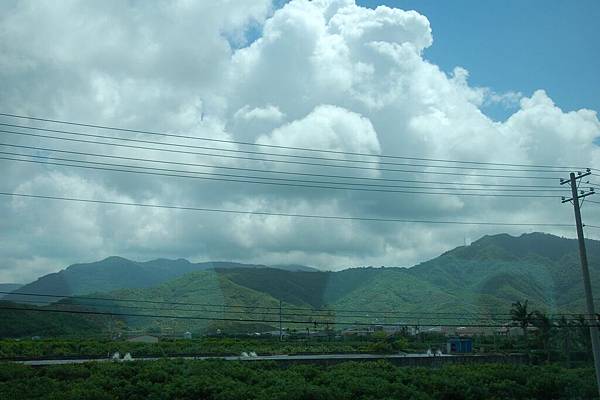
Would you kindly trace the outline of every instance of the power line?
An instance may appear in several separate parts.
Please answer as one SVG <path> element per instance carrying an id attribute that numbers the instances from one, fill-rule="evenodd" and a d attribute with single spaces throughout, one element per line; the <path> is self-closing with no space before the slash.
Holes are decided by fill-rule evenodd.
<path id="1" fill-rule="evenodd" d="M 535 189 L 513 188 L 465 188 L 443 187 L 425 187 L 417 186 L 377 184 L 346 182 L 318 181 L 288 178 L 266 177 L 251 175 L 242 175 L 208 172 L 169 169 L 134 165 L 107 163 L 92 161 L 28 154 L 0 151 L 0 154 L 15 156 L 28 157 L 47 160 L 52 164 L 56 161 L 62 161 L 122 168 L 132 168 L 150 171 L 169 172 L 180 174 L 189 174 L 207 176 L 214 176 L 232 178 L 243 178 L 266 180 L 281 182 L 323 185 L 341 185 L 350 186 L 344 189 L 351 190 L 356 186 L 360 187 L 416 189 L 433 190 L 479 191 L 494 192 L 559 192 L 564 193 L 564 189 Z M 170 176 L 194 178 L 196 176 L 180 175 L 168 175 Z M 56 165 L 66 166 L 66 164 L 57 164 Z M 119 172 L 123 172 L 119 168 Z M 196 177 L 201 179 L 203 177 Z"/>
<path id="2" fill-rule="evenodd" d="M 179 306 L 190 306 L 228 308 L 257 310 L 255 309 L 268 310 L 279 310 L 280 306 L 256 306 L 228 304 L 185 302 L 150 300 L 113 297 L 102 297 L 83 295 L 62 295 L 43 293 L 19 292 L 0 291 L 0 294 L 28 297 L 35 297 L 54 298 L 58 301 L 63 299 L 76 300 L 86 300 L 112 302 L 133 303 Z M 284 307 L 289 311 L 304 311 L 313 313 L 358 313 L 364 316 L 363 314 L 374 314 L 413 315 L 421 316 L 423 315 L 448 316 L 465 315 L 463 314 L 486 316 L 486 317 L 511 316 L 511 313 L 484 313 L 462 312 L 407 312 L 364 309 L 330 308 L 316 309 L 318 308 L 296 307 Z M 583 316 L 586 314 L 578 313 L 553 313 L 552 316 Z M 279 315 L 279 311 L 274 311 L 273 315 Z"/>
<path id="3" fill-rule="evenodd" d="M 401 318 L 410 320 L 427 321 L 433 320 L 454 321 L 470 320 L 475 321 L 489 320 L 500 321 L 513 321 L 509 313 L 465 313 L 458 313 L 424 312 L 383 311 L 367 310 L 369 311 L 335 309 L 335 312 L 328 310 L 324 311 L 315 309 L 288 307 L 282 307 L 283 313 L 276 311 L 255 311 L 261 309 L 274 310 L 278 307 L 242 306 L 219 304 L 204 304 L 203 307 L 222 308 L 217 310 L 211 309 L 189 309 L 169 307 L 162 307 L 173 303 L 155 301 L 160 307 L 129 306 L 120 304 L 103 304 L 86 302 L 59 302 L 66 297 L 60 299 L 48 305 L 55 306 L 69 306 L 99 308 L 126 309 L 160 311 L 174 311 L 208 313 L 254 315 L 266 316 L 307 317 L 350 318 L 376 319 L 383 318 Z M 587 320 L 597 320 L 596 316 L 589 316 L 577 313 L 554 313 L 549 316 L 555 318 L 561 316 L 571 316 L 570 320 L 580 316 Z M 29 303 L 40 306 L 40 301 L 18 299 L 20 300 L 0 300 L 17 304 Z M 92 298 L 81 296 L 65 296 L 70 300 L 91 300 Z M 102 299 L 106 301 L 110 300 L 114 303 L 125 302 L 141 302 L 143 301 L 116 299 Z M 248 310 L 242 311 L 237 311 L 226 308 L 240 309 L 240 307 Z M 174 303 L 180 306 L 189 306 L 185 303 Z M 297 310 L 301 312 L 288 313 Z M 310 310 L 310 313 L 303 313 Z M 52 296 L 57 298 L 62 296 Z M 20 294 L 14 293 L 6 292 L 12 294 Z"/>
<path id="4" fill-rule="evenodd" d="M 566 172 L 566 170 L 519 169 L 511 168 L 475 167 L 437 165 L 375 161 L 369 161 L 353 159 L 347 159 L 323 157 L 276 153 L 225 148 L 205 146 L 190 145 L 168 142 L 160 142 L 137 139 L 124 138 L 116 136 L 106 136 L 86 133 L 18 125 L 1 123 L 0 126 L 5 126 L 30 130 L 50 132 L 79 136 L 109 139 L 133 142 L 147 143 L 178 147 L 233 153 L 238 153 L 265 156 L 286 157 L 291 158 L 349 163 L 401 166 L 432 168 L 468 170 L 502 171 L 509 172 L 525 172 L 548 173 L 555 173 Z"/>
<path id="5" fill-rule="evenodd" d="M 273 174 L 280 174 L 298 176 L 323 177 L 338 179 L 351 179 L 381 182 L 382 181 L 427 184 L 467 186 L 498 187 L 509 187 L 539 189 L 551 189 L 558 190 L 555 185 L 539 185 L 505 184 L 475 183 L 459 182 L 411 180 L 407 179 L 379 178 L 354 176 L 321 174 L 270 170 L 225 166 L 210 164 L 192 163 L 142 158 L 120 156 L 85 152 L 64 150 L 52 148 L 20 145 L 5 143 L 0 143 L 1 146 L 20 148 L 32 150 L 63 153 L 96 157 L 116 159 L 174 165 L 190 166 L 230 170 L 254 172 Z"/>
<path id="6" fill-rule="evenodd" d="M 423 161 L 454 163 L 484 165 L 497 165 L 518 167 L 545 168 L 554 168 L 566 170 L 586 169 L 584 167 L 523 164 L 498 163 L 475 161 L 468 161 L 414 157 L 401 156 L 397 155 L 376 154 L 309 148 L 268 144 L 212 138 L 184 135 L 160 132 L 113 127 L 102 125 L 71 122 L 67 121 L 27 116 L 5 113 L 0 113 L 0 116 L 54 123 L 75 126 L 96 128 L 100 129 L 125 132 L 189 139 L 223 143 L 238 144 L 252 146 L 293 150 L 334 154 L 351 155 L 384 158 Z"/>
<path id="7" fill-rule="evenodd" d="M 116 205 L 155 208 L 194 211 L 238 214 L 249 215 L 272 216 L 317 219 L 346 220 L 354 220 L 374 222 L 418 223 L 427 224 L 441 224 L 499 226 L 517 226 L 540 227 L 571 227 L 571 224 L 553 223 L 519 223 L 476 221 L 455 221 L 433 220 L 406 219 L 344 216 L 320 215 L 289 213 L 282 213 L 211 208 L 167 205 L 144 203 L 86 199 L 55 196 L 39 195 L 19 193 L 0 192 L 0 195 L 5 196 L 55 200 L 110 205 Z"/>
<path id="8" fill-rule="evenodd" d="M 342 165 L 275 159 L 261 158 L 223 154 L 208 153 L 193 151 L 169 149 L 163 147 L 159 148 L 129 145 L 107 142 L 100 142 L 78 139 L 32 133 L 0 130 L 0 132 L 17 135 L 36 137 L 74 142 L 107 145 L 175 153 L 196 155 L 263 162 L 290 164 L 322 167 L 380 171 L 421 174 L 430 174 L 439 175 L 496 178 L 525 179 L 560 180 L 560 177 L 528 176 L 466 173 L 413 170 L 347 165 Z M 162 146 L 167 145 L 178 147 L 190 148 L 195 146 L 173 144 L 137 139 L 129 139 L 98 135 L 84 134 L 74 134 L 82 136 L 142 143 L 158 145 Z"/>
<path id="9" fill-rule="evenodd" d="M 434 317 L 430 316 L 423 316 L 430 314 L 408 315 L 399 311 L 398 312 L 390 311 L 382 315 L 374 313 L 376 315 L 367 315 L 358 313 L 352 314 L 348 312 L 338 312 L 328 315 L 316 310 L 311 313 L 289 313 L 290 308 L 286 307 L 282 307 L 283 313 L 276 312 L 254 311 L 217 310 L 203 309 L 187 309 L 168 307 L 157 307 L 129 306 L 118 304 L 103 304 L 83 302 L 79 303 L 73 303 L 53 302 L 51 306 L 74 306 L 84 308 L 111 308 L 115 310 L 124 309 L 160 311 L 179 311 L 188 313 L 191 312 L 215 314 L 236 314 L 262 316 L 277 316 L 281 315 L 284 317 L 323 317 L 340 318 L 361 318 L 365 319 L 382 318 L 398 318 L 429 321 L 431 320 L 458 321 L 468 320 L 475 321 L 489 320 L 500 321 L 512 321 L 512 319 L 492 317 L 484 318 L 483 317 L 475 318 L 470 316 L 454 317 L 447 317 L 438 315 Z M 21 304 L 25 303 L 30 304 L 39 305 L 39 301 L 31 300 L 20 300 L 16 301 L 4 300 L 0 300 L 12 302 L 16 304 Z M 225 307 L 225 305 L 212 305 L 212 307 Z"/>
<path id="10" fill-rule="evenodd" d="M 192 306 L 212 308 L 226 308 L 256 310 L 256 309 L 267 310 L 279 310 L 279 306 L 254 306 L 222 304 L 183 302 L 131 299 L 107 297 L 60 295 L 18 292 L 8 292 L 0 291 L 0 293 L 13 296 L 34 297 L 41 297 L 59 299 L 55 301 L 66 299 L 77 301 L 79 300 L 86 301 L 88 300 L 118 303 L 135 303 L 180 306 Z M 294 315 L 315 316 L 313 315 L 321 316 L 320 313 L 332 313 L 336 316 L 351 317 L 371 317 L 379 315 L 412 316 L 434 315 L 440 318 L 447 319 L 454 319 L 457 317 L 441 317 L 448 316 L 464 315 L 466 313 L 431 312 L 408 312 L 392 311 L 348 309 L 332 308 L 320 309 L 301 307 L 283 307 L 287 311 L 312 312 L 308 315 L 304 314 L 292 314 Z M 491 313 L 467 313 L 469 315 L 482 315 L 487 317 L 506 316 L 510 316 L 510 314 Z M 189 311 L 228 312 L 234 312 L 236 311 L 209 310 L 186 310 L 170 308 L 165 308 L 166 310 Z M 39 305 L 39 301 L 31 300 L 20 300 L 15 299 L 14 303 L 28 302 Z M 83 301 L 82 303 L 61 303 L 67 305 L 77 305 L 84 306 L 89 305 Z M 111 304 L 105 304 L 104 306 L 126 307 L 126 306 Z M 279 315 L 279 311 L 274 311 L 266 314 Z M 355 313 L 352 315 L 344 315 L 348 313 Z M 12 301 L 4 299 L 3 301 Z"/>
<path id="11" fill-rule="evenodd" d="M 255 306 L 224 304 L 198 303 L 192 302 L 179 302 L 151 300 L 132 299 L 112 297 L 99 297 L 83 295 L 64 295 L 23 292 L 10 292 L 0 291 L 0 293 L 9 295 L 54 298 L 60 299 L 85 300 L 116 302 L 142 303 L 163 305 L 190 306 L 213 307 L 252 309 L 279 310 L 279 306 Z M 318 309 L 302 307 L 285 307 L 286 310 L 301 311 L 307 311 L 315 313 L 330 312 L 338 313 L 341 312 L 350 312 L 376 314 L 392 314 L 400 313 L 393 311 L 371 310 L 365 310 L 333 308 Z M 437 312 L 428 312 L 427 315 L 463 315 L 464 312 L 459 313 Z M 423 315 L 425 313 L 419 312 L 404 312 L 403 314 Z M 506 316 L 511 314 L 486 313 L 480 315 L 495 315 Z M 471 315 L 477 315 L 473 313 L 468 313 Z"/>
<path id="12" fill-rule="evenodd" d="M 525 172 L 552 173 L 567 172 L 564 170 L 550 170 L 528 169 L 502 168 L 453 166 L 406 163 L 375 161 L 371 161 L 311 156 L 306 156 L 294 154 L 286 154 L 224 148 L 207 146 L 187 145 L 178 143 L 149 141 L 145 140 L 137 139 L 124 138 L 116 136 L 108 136 L 85 133 L 28 126 L 0 123 L 0 126 L 5 126 L 30 130 L 51 132 L 71 135 L 118 140 L 132 142 L 150 143 L 155 144 L 160 143 L 161 145 L 223 152 L 249 154 L 263 156 L 270 156 L 294 158 L 309 160 L 317 160 L 350 163 L 384 165 L 403 166 L 433 168 L 468 170 L 484 170 L 514 172 Z"/>
<path id="13" fill-rule="evenodd" d="M 0 306 L 0 310 L 8 310 L 24 312 L 44 312 L 91 315 L 134 317 L 194 320 L 215 321 L 240 322 L 255 323 L 280 323 L 279 319 L 270 320 L 216 317 L 187 316 L 148 314 L 94 311 L 56 309 L 28 308 L 12 307 Z M 322 325 L 363 326 L 384 326 L 397 327 L 405 325 L 411 326 L 415 324 L 390 323 L 380 322 L 376 323 L 358 322 L 349 322 L 324 320 L 320 321 L 294 320 L 284 320 L 283 323 L 288 324 L 294 324 L 311 325 L 315 324 Z M 472 327 L 505 328 L 506 324 L 492 324 L 488 323 L 474 324 L 459 324 L 438 323 L 434 324 L 448 327 Z M 565 326 L 565 328 L 580 328 L 578 327 L 573 327 Z M 433 324 L 419 324 L 427 326 Z M 596 325 L 587 325 L 591 327 Z"/>
<path id="14" fill-rule="evenodd" d="M 479 197 L 500 197 L 523 198 L 560 198 L 560 195 L 526 194 L 508 194 L 502 193 L 498 194 L 484 193 L 434 192 L 412 190 L 400 190 L 369 188 L 354 187 L 347 185 L 346 187 L 282 182 L 258 181 L 253 180 L 222 178 L 218 178 L 207 176 L 172 174 L 157 172 L 152 172 L 145 170 L 131 170 L 119 168 L 100 167 L 88 165 L 71 164 L 48 161 L 29 160 L 16 158 L 4 157 L 0 157 L 3 160 L 69 167 L 97 170 L 130 173 L 165 177 L 188 178 L 205 180 L 223 182 L 229 182 L 291 187 L 312 188 L 323 189 L 361 191 L 373 193 L 423 194 L 428 195 L 449 195 Z M 100 165 L 105 163 L 73 160 L 73 162 Z M 50 158 L 41 156 L 28 156 L 39 158 Z M 143 168 L 145 167 L 127 166 L 130 168 Z M 251 179 L 260 179 L 262 178 L 251 177 Z"/>

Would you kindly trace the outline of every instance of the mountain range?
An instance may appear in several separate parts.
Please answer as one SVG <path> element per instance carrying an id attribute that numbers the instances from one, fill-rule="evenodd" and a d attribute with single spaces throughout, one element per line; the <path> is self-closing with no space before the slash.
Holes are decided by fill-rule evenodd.
<path id="1" fill-rule="evenodd" d="M 47 304 L 59 300 L 61 296 L 70 296 L 87 294 L 97 292 L 107 292 L 123 288 L 148 288 L 192 272 L 218 269 L 245 268 L 268 268 L 264 265 L 246 264 L 227 262 L 214 262 L 192 263 L 184 259 L 171 260 L 167 259 L 157 259 L 145 262 L 132 261 L 122 257 L 113 256 L 97 262 L 81 264 L 74 264 L 58 272 L 45 275 L 35 281 L 12 290 L 12 294 L 6 295 L 3 300 L 18 302 L 25 300 L 30 303 Z M 314 268 L 298 265 L 278 265 L 276 269 L 295 271 L 319 271 Z M 19 295 L 20 293 L 48 295 L 48 297 Z"/>
<path id="2" fill-rule="evenodd" d="M 246 316 L 264 322 L 263 326 L 276 326 L 277 315 L 263 310 L 276 310 L 281 300 L 284 309 L 317 309 L 360 310 L 358 315 L 341 312 L 327 317 L 330 321 L 373 320 L 369 310 L 397 312 L 385 320 L 413 320 L 423 313 L 452 313 L 458 315 L 477 313 L 508 313 L 512 302 L 528 300 L 532 307 L 549 312 L 567 311 L 577 313 L 584 313 L 584 299 L 577 241 L 541 233 L 530 233 L 516 237 L 505 234 L 485 236 L 469 245 L 455 248 L 433 259 L 409 268 L 351 268 L 334 272 L 295 265 L 273 267 L 224 262 L 194 264 L 184 260 L 155 260 L 147 262 L 135 262 L 116 256 L 94 263 L 73 265 L 57 273 L 44 276 L 20 288 L 4 299 L 16 302 L 26 299 L 42 304 L 60 300 L 61 304 L 129 314 L 203 316 L 207 319 L 169 321 L 170 329 L 206 330 L 220 325 L 213 319 L 229 320 L 220 324 L 231 326 L 242 313 L 225 312 L 223 306 L 242 306 Z M 597 293 L 600 287 L 600 241 L 588 240 L 587 244 L 593 288 Z M 96 300 L 48 298 L 33 296 L 21 296 L 16 293 L 66 295 L 90 295 L 96 298 L 127 299 L 132 301 L 99 304 Z M 136 327 L 165 328 L 163 318 L 132 316 L 125 322 Z M 191 304 L 187 306 L 165 306 L 162 302 Z M 154 301 L 141 307 L 139 301 Z M 221 305 L 213 309 L 205 305 Z"/>

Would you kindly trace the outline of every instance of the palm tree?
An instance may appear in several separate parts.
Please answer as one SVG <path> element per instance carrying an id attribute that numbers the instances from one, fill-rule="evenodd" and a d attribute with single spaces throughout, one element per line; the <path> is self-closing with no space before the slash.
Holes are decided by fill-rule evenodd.
<path id="1" fill-rule="evenodd" d="M 512 304 L 512 307 L 510 311 L 511 319 L 520 326 L 523 332 L 523 337 L 524 339 L 527 357 L 529 358 L 529 351 L 528 332 L 527 328 L 532 322 L 534 318 L 534 313 L 528 310 L 528 300 L 525 300 L 523 304 L 519 301 Z"/>
<path id="2" fill-rule="evenodd" d="M 562 339 L 563 351 L 565 355 L 566 363 L 567 368 L 569 368 L 571 363 L 570 355 L 571 328 L 576 325 L 572 324 L 563 314 L 557 323 L 558 325 L 560 338 Z"/>
<path id="3" fill-rule="evenodd" d="M 582 347 L 585 353 L 589 355 L 591 352 L 591 338 L 589 330 L 589 325 L 588 321 L 584 315 L 580 314 L 572 323 L 577 329 L 576 330 L 580 347 Z"/>
<path id="4" fill-rule="evenodd" d="M 534 317 L 533 322 L 534 326 L 538 328 L 538 334 L 541 340 L 543 349 L 546 354 L 546 361 L 549 362 L 550 360 L 550 352 L 549 345 L 552 333 L 554 326 L 553 322 L 545 313 L 538 311 L 533 311 Z"/>

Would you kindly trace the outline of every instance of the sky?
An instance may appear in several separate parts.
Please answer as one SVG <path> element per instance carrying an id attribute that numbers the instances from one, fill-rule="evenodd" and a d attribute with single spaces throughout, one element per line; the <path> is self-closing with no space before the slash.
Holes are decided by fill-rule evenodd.
<path id="1" fill-rule="evenodd" d="M 62 2 L 22 1 L 3 2 L 0 7 L 0 112 L 118 127 L 273 146 L 290 146 L 335 151 L 320 156 L 357 161 L 371 168 L 336 168 L 302 163 L 276 163 L 263 160 L 290 151 L 277 148 L 120 132 L 3 117 L 0 123 L 25 126 L 9 128 L 15 133 L 1 132 L 0 151 L 27 154 L 13 158 L 61 163 L 61 158 L 231 174 L 252 169 L 271 176 L 324 181 L 334 175 L 358 177 L 367 182 L 389 185 L 458 185 L 464 190 L 445 194 L 363 191 L 243 183 L 147 175 L 0 159 L 2 192 L 113 201 L 267 212 L 429 220 L 572 224 L 572 210 L 560 203 L 558 179 L 567 169 L 504 172 L 513 178 L 476 176 L 483 172 L 457 164 L 421 162 L 411 173 L 390 171 L 408 160 L 371 157 L 383 154 L 420 158 L 534 165 L 600 167 L 600 152 L 594 142 L 600 135 L 598 86 L 597 1 L 562 2 L 388 1 L 327 0 L 275 2 L 260 0 L 210 2 L 168 1 L 69 1 Z M 487 234 L 544 231 L 572 238 L 575 234 L 572 227 L 487 226 L 302 219 L 267 215 L 256 216 L 81 203 L 3 196 L 0 200 L 0 282 L 27 282 L 73 263 L 95 261 L 115 254 L 136 260 L 185 257 L 193 261 L 222 260 L 272 264 L 304 264 L 334 270 L 352 266 L 410 266 Z M 21 133 L 50 134 L 27 126 L 158 142 L 154 150 L 28 136 Z M 539 194 L 553 197 L 518 198 L 498 187 L 511 184 L 551 186 Z M 512 196 L 465 196 L 467 185 L 497 185 L 488 193 Z M 584 205 L 584 219 L 600 226 L 600 208 L 591 203 Z M 226 157 L 249 149 L 264 161 Z M 161 151 L 196 146 L 192 152 Z M 589 228 L 587 236 L 599 239 L 599 233 Z M 198 150 L 198 146 L 221 148 L 216 150 Z"/>
<path id="2" fill-rule="evenodd" d="M 576 2 L 535 0 L 526 1 L 510 0 L 499 2 L 485 2 L 470 0 L 460 0 L 449 2 L 429 0 L 371 1 L 359 1 L 363 6 L 374 7 L 382 4 L 415 10 L 427 16 L 432 27 L 435 44 L 425 51 L 424 56 L 438 65 L 445 71 L 451 71 L 457 64 L 469 70 L 471 85 L 491 87 L 500 92 L 517 92 L 529 94 L 542 87 L 565 112 L 585 108 L 600 110 L 600 97 L 597 92 L 600 87 L 600 43 L 593 39 L 600 37 L 600 27 L 597 22 L 600 17 L 600 3 L 594 0 L 581 0 Z M 485 110 L 495 119 L 504 119 L 511 114 L 500 109 Z"/>

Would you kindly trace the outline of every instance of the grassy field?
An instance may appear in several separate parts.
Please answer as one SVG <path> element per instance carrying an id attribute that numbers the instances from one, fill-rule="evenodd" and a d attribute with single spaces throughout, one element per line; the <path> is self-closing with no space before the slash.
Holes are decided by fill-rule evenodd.
<path id="1" fill-rule="evenodd" d="M 0 364 L 0 399 L 92 399 L 96 400 L 123 399 L 131 400 L 186 399 L 328 399 L 466 399 L 590 399 L 597 398 L 593 369 L 567 369 L 557 366 L 457 365 L 434 369 L 396 367 L 386 362 L 345 363 L 332 366 L 302 365 L 283 367 L 267 362 L 245 363 L 241 362 L 162 360 L 154 362 L 102 363 L 35 368 L 12 364 Z"/>

